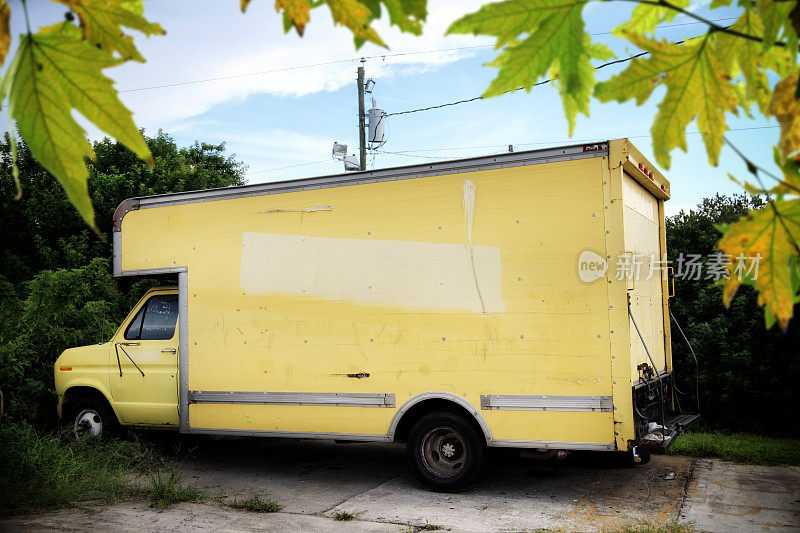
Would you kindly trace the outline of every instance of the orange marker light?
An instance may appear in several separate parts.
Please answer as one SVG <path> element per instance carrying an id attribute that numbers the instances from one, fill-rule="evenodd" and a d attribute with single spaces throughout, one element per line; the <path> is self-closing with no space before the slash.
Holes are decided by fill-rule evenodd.
<path id="1" fill-rule="evenodd" d="M 60 366 L 60 371 L 71 371 L 72 369 L 72 367 L 70 366 L 62 366 L 61 368 Z"/>

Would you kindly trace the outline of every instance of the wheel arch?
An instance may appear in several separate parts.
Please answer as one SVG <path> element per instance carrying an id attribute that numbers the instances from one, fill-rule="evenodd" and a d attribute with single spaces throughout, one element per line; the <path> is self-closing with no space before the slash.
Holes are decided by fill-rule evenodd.
<path id="1" fill-rule="evenodd" d="M 396 412 L 392 419 L 387 435 L 390 441 L 405 440 L 414 422 L 428 413 L 438 409 L 449 409 L 464 415 L 467 420 L 473 422 L 475 426 L 485 438 L 488 445 L 492 440 L 492 436 L 490 428 L 478 409 L 466 399 L 449 392 L 439 391 L 432 391 L 417 395 L 409 399 Z"/>
<path id="2" fill-rule="evenodd" d="M 80 385 L 76 384 L 69 387 L 64 391 L 61 410 L 62 419 L 67 419 L 65 418 L 72 415 L 69 412 L 73 404 L 82 398 L 88 397 L 97 399 L 103 402 L 107 405 L 119 422 L 120 419 L 113 403 L 102 390 L 97 387 L 89 385 Z"/>

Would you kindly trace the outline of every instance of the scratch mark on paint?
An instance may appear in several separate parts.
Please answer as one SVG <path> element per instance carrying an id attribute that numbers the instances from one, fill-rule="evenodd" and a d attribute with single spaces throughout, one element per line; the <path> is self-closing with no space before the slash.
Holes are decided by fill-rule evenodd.
<path id="1" fill-rule="evenodd" d="M 465 212 L 465 226 L 471 265 L 476 292 L 480 302 L 485 326 L 487 330 L 490 358 L 492 354 L 492 339 L 488 326 L 486 306 L 479 286 L 475 263 L 474 252 L 472 241 L 472 231 L 474 224 L 474 220 L 476 201 L 476 188 L 474 184 L 471 180 L 465 180 L 463 188 L 463 204 Z"/>
<path id="2" fill-rule="evenodd" d="M 331 211 L 333 206 L 313 206 L 299 209 L 274 209 L 261 211 L 259 212 L 265 214 L 272 213 L 297 212 L 304 213 L 308 212 L 327 211 Z"/>

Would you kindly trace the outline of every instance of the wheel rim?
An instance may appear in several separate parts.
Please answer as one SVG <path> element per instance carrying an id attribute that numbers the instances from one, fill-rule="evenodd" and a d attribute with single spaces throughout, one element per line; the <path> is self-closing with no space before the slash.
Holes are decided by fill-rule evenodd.
<path id="1" fill-rule="evenodd" d="M 427 432 L 420 442 L 420 455 L 425 468 L 434 475 L 441 478 L 451 478 L 460 474 L 466 466 L 469 453 L 464 439 L 460 433 L 449 427 L 437 427 Z"/>
<path id="2" fill-rule="evenodd" d="M 101 435 L 103 428 L 103 423 L 100 415 L 95 409 L 84 409 L 76 416 L 73 428 L 73 432 L 76 438 L 79 438 L 90 435 L 97 436 Z"/>

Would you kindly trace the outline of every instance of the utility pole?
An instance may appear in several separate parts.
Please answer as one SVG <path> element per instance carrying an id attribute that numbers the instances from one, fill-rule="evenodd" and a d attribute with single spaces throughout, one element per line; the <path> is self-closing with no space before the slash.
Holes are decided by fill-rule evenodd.
<path id="1" fill-rule="evenodd" d="M 358 67 L 358 76 L 357 81 L 359 109 L 358 125 L 359 131 L 360 155 L 360 170 L 366 170 L 366 150 L 365 127 L 364 93 L 364 76 L 365 72 L 364 65 L 366 61 L 363 57 L 361 60 L 361 66 Z"/>

